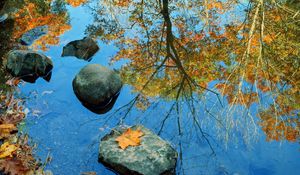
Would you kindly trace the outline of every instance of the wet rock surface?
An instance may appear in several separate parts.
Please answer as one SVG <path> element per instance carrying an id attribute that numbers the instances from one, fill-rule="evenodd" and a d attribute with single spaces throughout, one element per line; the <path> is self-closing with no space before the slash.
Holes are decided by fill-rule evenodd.
<path id="1" fill-rule="evenodd" d="M 126 150 L 121 149 L 115 139 L 122 134 L 127 128 L 114 128 L 111 133 L 103 137 L 101 140 L 99 148 L 99 161 L 109 168 L 118 173 L 124 175 L 132 174 L 155 175 L 160 175 L 175 174 L 175 170 L 177 158 L 177 152 L 172 148 L 170 144 L 148 129 L 141 125 L 137 125 L 130 128 L 133 130 L 140 129 L 145 134 L 141 138 L 141 145 L 137 146 L 131 146 L 125 149 Z"/>
<path id="2" fill-rule="evenodd" d="M 96 42 L 92 39 L 88 37 L 86 37 L 81 40 L 76 40 L 69 43 L 67 45 L 63 47 L 63 51 L 62 56 L 74 56 L 80 59 L 84 59 L 85 60 L 90 61 L 92 56 L 99 50 L 99 48 Z"/>
<path id="3" fill-rule="evenodd" d="M 9 52 L 7 57 L 6 68 L 7 70 L 12 76 L 21 78 L 25 81 L 33 83 L 35 82 L 37 78 L 41 77 L 47 81 L 50 81 L 51 75 L 51 71 L 53 67 L 53 63 L 52 63 L 51 59 L 44 55 L 43 54 L 32 51 L 22 50 L 14 50 Z"/>
<path id="4" fill-rule="evenodd" d="M 73 80 L 73 89 L 75 94 L 82 104 L 90 110 L 95 113 L 102 114 L 108 112 L 113 106 L 117 98 L 122 87 L 122 82 L 119 75 L 116 72 L 98 64 L 91 64 L 82 68 L 78 74 L 77 74 Z"/>
<path id="5" fill-rule="evenodd" d="M 26 45 L 31 45 L 32 43 L 43 35 L 45 35 L 48 31 L 48 27 L 46 26 L 40 26 L 38 27 L 37 27 L 28 31 L 24 34 L 22 36 L 20 40 L 21 44 Z"/>

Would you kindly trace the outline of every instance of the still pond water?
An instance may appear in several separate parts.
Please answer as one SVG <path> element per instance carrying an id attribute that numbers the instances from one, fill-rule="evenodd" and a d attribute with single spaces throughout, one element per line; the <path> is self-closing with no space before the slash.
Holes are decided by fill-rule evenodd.
<path id="1" fill-rule="evenodd" d="M 295 30 L 296 23 L 292 23 L 288 12 L 281 14 L 281 9 L 265 2 L 246 2 L 233 3 L 213 1 L 208 4 L 196 1 L 171 1 L 167 4 L 163 1 L 84 1 L 52 1 L 52 7 L 43 7 L 45 2 L 32 1 L 39 5 L 29 6 L 29 0 L 19 9 L 27 9 L 24 19 L 16 18 L 20 28 L 15 30 L 12 35 L 16 37 L 28 30 L 27 24 L 32 28 L 42 25 L 48 25 L 49 30 L 45 37 L 38 40 L 28 48 L 40 51 L 52 59 L 54 66 L 50 82 L 39 79 L 34 83 L 25 83 L 20 86 L 20 93 L 26 100 L 25 106 L 28 113 L 24 129 L 38 146 L 36 155 L 44 161 L 49 155 L 53 158 L 46 168 L 57 174 L 63 175 L 78 174 L 82 172 L 96 172 L 104 175 L 115 174 L 97 162 L 99 140 L 113 128 L 119 124 L 128 125 L 142 124 L 157 133 L 171 144 L 180 154 L 177 165 L 177 173 L 190 175 L 203 174 L 248 174 L 259 175 L 300 174 L 299 129 L 299 70 L 299 51 L 292 48 L 299 46 L 299 31 Z M 120 71 L 124 85 L 112 110 L 105 114 L 95 114 L 84 107 L 75 96 L 72 87 L 72 80 L 83 66 L 96 63 Z M 74 40 L 81 39 L 88 35 L 96 39 L 100 49 L 89 62 L 72 57 L 61 57 L 63 46 Z M 166 5 L 170 8 L 168 14 L 158 11 Z M 287 34 L 277 34 L 284 28 Z M 33 22 L 33 18 L 40 19 Z M 25 20 L 32 21 L 26 24 Z"/>

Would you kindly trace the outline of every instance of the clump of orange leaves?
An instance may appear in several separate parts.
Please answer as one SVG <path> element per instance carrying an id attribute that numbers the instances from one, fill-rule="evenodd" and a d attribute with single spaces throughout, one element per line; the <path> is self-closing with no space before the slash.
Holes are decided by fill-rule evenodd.
<path id="1" fill-rule="evenodd" d="M 85 3 L 86 2 L 88 1 L 86 0 L 66 0 L 68 4 L 69 4 L 74 7 L 77 7 Z"/>
<path id="2" fill-rule="evenodd" d="M 119 6 L 120 7 L 125 7 L 129 6 L 129 5 L 131 2 L 131 0 L 118 0 L 114 1 L 115 5 Z"/>
<path id="3" fill-rule="evenodd" d="M 120 135 L 120 136 L 116 138 L 116 140 L 118 143 L 121 149 L 125 150 L 128 146 L 139 146 L 141 143 L 140 137 L 141 137 L 145 134 L 139 128 L 135 130 L 133 130 L 130 128 L 129 128 L 124 132 Z"/>
<path id="4" fill-rule="evenodd" d="M 266 137 L 267 141 L 276 140 L 276 141 L 285 140 L 292 142 L 294 142 L 299 141 L 300 135 L 300 127 L 299 118 L 296 116 L 293 117 L 291 116 L 288 118 L 278 114 L 275 111 L 271 112 L 272 110 L 276 110 L 274 106 L 271 106 L 271 110 L 266 112 L 261 112 L 259 116 L 261 118 L 261 122 L 259 124 L 261 125 L 262 129 L 266 134 L 267 138 Z M 273 115 L 276 114 L 278 115 Z"/>
<path id="5" fill-rule="evenodd" d="M 37 174 L 46 175 L 43 171 L 40 166 L 40 162 L 36 161 L 33 155 L 33 148 L 32 146 L 28 144 L 28 137 L 26 136 L 20 136 L 22 137 L 18 137 L 16 143 L 15 141 L 7 140 L 0 146 L 0 172 L 3 172 L 4 174 L 19 175 L 29 175 Z"/>
<path id="6" fill-rule="evenodd" d="M 48 45 L 55 45 L 59 44 L 59 36 L 65 32 L 71 29 L 71 26 L 67 22 L 67 16 L 66 12 L 58 13 L 53 13 L 50 5 L 51 1 L 44 1 L 44 3 L 48 3 L 49 7 L 41 13 L 41 9 L 39 7 L 38 3 L 30 2 L 33 0 L 26 0 L 23 8 L 19 9 L 14 15 L 14 30 L 12 34 L 12 39 L 19 39 L 22 35 L 30 30 L 40 26 L 48 26 L 48 32 L 44 35 L 35 41 L 32 45 L 34 49 L 40 49 L 44 51 L 48 50 Z M 72 2 L 77 3 L 77 1 L 70 1 Z"/>
<path id="7" fill-rule="evenodd" d="M 12 92 L 8 92 L 5 94 L 2 92 L 0 92 L 0 107 L 3 111 L 0 111 L 0 140 L 3 139 L 8 139 L 9 137 L 13 137 L 17 132 L 18 130 L 16 126 L 24 119 L 25 115 L 23 111 L 22 100 L 20 99 L 15 98 L 11 93 Z"/>
<path id="8" fill-rule="evenodd" d="M 41 166 L 40 162 L 34 158 L 33 152 L 34 146 L 28 143 L 28 137 L 22 134 L 18 133 L 18 129 L 17 127 L 20 123 L 24 119 L 26 115 L 24 111 L 23 104 L 23 100 L 16 97 L 15 93 L 17 90 L 17 86 L 20 82 L 19 79 L 14 78 L 6 81 L 7 88 L 0 91 L 0 173 L 14 175 L 24 175 L 37 174 L 46 175 Z"/>

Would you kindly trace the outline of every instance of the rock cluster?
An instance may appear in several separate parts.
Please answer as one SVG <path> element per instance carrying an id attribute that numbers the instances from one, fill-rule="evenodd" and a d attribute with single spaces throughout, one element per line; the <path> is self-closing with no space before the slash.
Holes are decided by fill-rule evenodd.
<path id="1" fill-rule="evenodd" d="M 100 142 L 99 153 L 99 161 L 116 172 L 125 175 L 129 174 L 138 175 L 167 175 L 175 174 L 176 163 L 177 159 L 177 152 L 170 144 L 148 129 L 141 125 L 137 125 L 129 128 L 133 130 L 140 129 L 143 134 L 140 145 L 130 146 L 125 149 L 120 148 L 116 140 L 127 128 L 118 127 L 112 130 L 111 133 L 102 138 Z M 98 64 L 89 64 L 80 70 L 73 80 L 72 84 L 74 92 L 77 97 L 84 106 L 93 112 L 99 114 L 103 114 L 107 112 L 112 108 L 118 97 L 123 84 L 119 75 L 116 71 L 107 68 Z M 34 83 L 37 78 L 41 77 L 48 81 L 50 81 L 53 64 L 50 58 L 38 52 L 25 50 L 12 50 L 7 54 L 6 69 L 12 76 L 21 78 L 25 81 Z M 90 61 L 92 56 L 99 50 L 97 43 L 89 37 L 86 37 L 81 40 L 76 40 L 69 43 L 63 48 L 62 56 L 74 56 L 78 58 Z M 34 41 L 47 32 L 47 26 L 41 26 L 24 33 L 21 39 L 22 44 L 27 45 L 31 45 Z M 6 20 L 6 16 L 0 16 L 0 22 Z"/>

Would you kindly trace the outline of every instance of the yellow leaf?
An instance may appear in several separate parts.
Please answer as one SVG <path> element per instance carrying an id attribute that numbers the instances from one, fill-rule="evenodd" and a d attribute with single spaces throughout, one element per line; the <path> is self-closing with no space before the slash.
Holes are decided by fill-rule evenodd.
<path id="1" fill-rule="evenodd" d="M 14 126 L 16 125 L 10 124 L 0 124 L 0 129 L 6 130 L 5 129 L 9 130 L 17 128 Z"/>
<path id="2" fill-rule="evenodd" d="M 15 131 L 18 129 L 14 126 L 16 125 L 10 124 L 0 124 L 0 139 L 7 137 L 11 134 L 11 132 Z"/>
<path id="3" fill-rule="evenodd" d="M 139 129 L 135 130 L 131 130 L 131 128 L 128 128 L 123 134 L 116 138 L 116 140 L 118 143 L 120 147 L 120 148 L 124 150 L 125 149 L 129 146 L 136 146 L 140 145 L 140 137 L 144 135 L 144 133 Z"/>
<path id="4" fill-rule="evenodd" d="M 12 153 L 17 150 L 17 146 L 13 145 L 15 144 L 10 144 L 7 142 L 5 142 L 5 143 L 1 145 L 0 150 L 0 158 L 11 157 L 12 157 Z"/>

